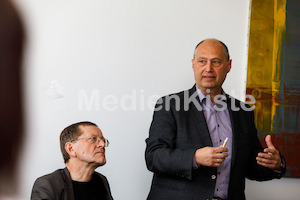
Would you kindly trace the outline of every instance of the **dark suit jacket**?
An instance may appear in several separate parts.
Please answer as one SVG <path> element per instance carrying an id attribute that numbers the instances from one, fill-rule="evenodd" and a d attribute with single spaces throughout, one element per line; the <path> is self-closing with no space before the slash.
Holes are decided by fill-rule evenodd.
<path id="1" fill-rule="evenodd" d="M 61 169 L 57 170 L 50 174 L 41 177 L 36 180 L 33 186 L 31 197 L 31 200 L 74 200 L 74 194 L 72 181 L 70 177 L 70 174 L 67 168 L 63 168 L 65 169 Z M 110 189 L 109 184 L 106 178 L 106 177 L 99 173 L 95 172 L 93 172 L 101 178 L 107 191 L 107 196 L 102 198 L 108 200 L 113 200 Z"/>
<path id="2" fill-rule="evenodd" d="M 146 140 L 147 147 L 145 153 L 147 168 L 154 173 L 150 192 L 147 200 L 203 200 L 213 198 L 217 174 L 217 168 L 201 166 L 197 169 L 192 169 L 195 151 L 200 148 L 208 146 L 212 146 L 212 143 L 204 115 L 196 106 L 201 104 L 196 89 L 196 85 L 192 89 L 164 97 L 158 100 L 151 125 L 149 136 Z M 257 136 L 257 131 L 254 122 L 254 115 L 253 111 L 245 111 L 240 107 L 245 104 L 231 97 L 227 96 L 227 105 L 229 110 L 232 127 L 233 141 L 232 151 L 231 170 L 228 194 L 228 199 L 233 200 L 241 200 L 245 199 L 245 178 L 261 181 L 282 177 L 282 173 L 276 173 L 272 170 L 261 166 L 256 163 L 256 157 L 258 152 L 263 150 L 261 145 Z M 233 112 L 233 105 L 240 110 Z"/>

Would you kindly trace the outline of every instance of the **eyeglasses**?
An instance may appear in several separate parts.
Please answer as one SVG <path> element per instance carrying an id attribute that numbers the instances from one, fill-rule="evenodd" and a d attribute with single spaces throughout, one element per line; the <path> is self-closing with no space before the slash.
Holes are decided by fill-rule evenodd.
<path id="1" fill-rule="evenodd" d="M 87 139 L 87 141 L 93 144 L 97 144 L 100 143 L 101 139 L 104 143 L 106 148 L 107 147 L 109 146 L 109 141 L 103 137 L 91 136 L 87 136 L 89 137 L 84 137 L 78 138 L 74 140 L 70 141 L 72 142 L 82 139 Z"/>
<path id="2" fill-rule="evenodd" d="M 221 66 L 222 62 L 222 60 L 220 59 L 213 59 L 211 60 L 202 58 L 198 61 L 200 65 L 201 66 L 205 66 L 210 60 L 211 65 L 217 67 Z"/>

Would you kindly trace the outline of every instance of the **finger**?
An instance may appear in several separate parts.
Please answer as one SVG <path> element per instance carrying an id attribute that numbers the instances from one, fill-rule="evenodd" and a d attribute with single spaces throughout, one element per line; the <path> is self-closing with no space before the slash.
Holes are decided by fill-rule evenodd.
<path id="1" fill-rule="evenodd" d="M 218 167 L 219 166 L 221 165 L 224 160 L 225 159 L 219 159 L 219 158 L 215 160 L 214 166 Z"/>
<path id="2" fill-rule="evenodd" d="M 273 169 L 279 169 L 280 167 L 281 160 L 279 155 L 273 155 L 269 153 L 259 153 L 257 157 L 256 158 L 258 164 L 263 166 L 266 167 Z"/>
<path id="3" fill-rule="evenodd" d="M 270 148 L 275 149 L 274 145 L 272 144 L 271 137 L 272 136 L 268 135 L 265 137 L 265 141 L 269 149 Z"/>
<path id="4" fill-rule="evenodd" d="M 229 155 L 226 153 L 217 153 L 214 157 L 215 161 L 217 159 L 219 159 L 223 161 L 225 160 L 225 158 Z"/>
<path id="5" fill-rule="evenodd" d="M 274 155 L 278 153 L 279 152 L 275 149 L 271 148 L 265 148 L 264 151 L 264 153 L 273 154 L 274 154 Z"/>
<path id="6" fill-rule="evenodd" d="M 220 163 L 224 162 L 227 156 L 222 156 L 224 155 L 217 157 L 216 160 L 217 163 Z"/>
<path id="7" fill-rule="evenodd" d="M 271 162 L 265 162 L 257 160 L 257 162 L 258 164 L 263 166 L 266 167 L 273 169 L 280 169 L 280 163 L 275 162 L 277 161 Z"/>
<path id="8" fill-rule="evenodd" d="M 273 163 L 269 163 L 258 161 L 257 160 L 257 164 L 258 164 L 262 166 L 270 168 L 274 168 L 274 164 Z"/>
<path id="9" fill-rule="evenodd" d="M 225 160 L 225 158 L 229 155 L 226 153 L 222 153 L 220 154 L 221 158 L 221 159 Z"/>
<path id="10" fill-rule="evenodd" d="M 276 162 L 274 160 L 270 160 L 266 159 L 257 158 L 257 164 L 258 164 L 265 167 L 272 168 L 272 169 L 276 167 Z"/>
<path id="11" fill-rule="evenodd" d="M 257 155 L 258 156 L 256 157 L 263 158 L 270 160 L 278 160 L 278 158 L 280 158 L 279 154 L 267 153 L 260 153 Z"/>
<path id="12" fill-rule="evenodd" d="M 228 152 L 228 148 L 220 146 L 221 147 L 216 147 L 216 152 L 219 153 L 224 152 Z"/>
<path id="13" fill-rule="evenodd" d="M 256 156 L 260 158 L 271 159 L 272 157 L 272 155 L 267 153 L 258 153 L 258 156 Z"/>

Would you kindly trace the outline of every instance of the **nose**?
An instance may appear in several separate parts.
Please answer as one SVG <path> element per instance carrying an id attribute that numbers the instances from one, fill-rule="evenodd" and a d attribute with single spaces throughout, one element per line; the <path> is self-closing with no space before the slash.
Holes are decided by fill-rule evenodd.
<path id="1" fill-rule="evenodd" d="M 97 140 L 97 146 L 103 147 L 107 146 L 105 144 L 105 139 L 99 138 Z"/>
<path id="2" fill-rule="evenodd" d="M 212 61 L 210 60 L 208 60 L 206 66 L 206 70 L 207 72 L 211 72 L 212 70 Z"/>

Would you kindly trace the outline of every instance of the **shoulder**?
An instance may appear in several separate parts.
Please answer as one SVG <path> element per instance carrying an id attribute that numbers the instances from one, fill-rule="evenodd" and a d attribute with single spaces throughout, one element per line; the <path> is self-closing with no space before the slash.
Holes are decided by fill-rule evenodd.
<path id="1" fill-rule="evenodd" d="M 231 114 L 234 118 L 235 119 L 241 121 L 250 122 L 250 124 L 254 124 L 254 113 L 255 105 L 250 105 L 235 98 L 228 95 L 227 96 L 227 101 L 228 109 Z"/>
<path id="2" fill-rule="evenodd" d="M 63 179 L 63 177 L 64 169 L 58 169 L 53 172 L 42 176 L 36 179 L 35 184 L 35 185 L 38 184 L 46 184 L 46 183 L 50 184 L 52 182 L 56 182 Z"/>
<path id="3" fill-rule="evenodd" d="M 58 176 L 62 173 L 63 169 L 58 169 L 53 172 L 42 176 L 37 179 L 48 179 L 53 177 Z"/>
<path id="4" fill-rule="evenodd" d="M 109 183 L 106 177 L 102 174 L 98 172 L 94 171 L 94 176 L 98 177 L 101 181 L 102 179 L 102 183 L 106 189 L 107 193 L 107 195 L 106 199 L 113 199 L 111 193 Z"/>
<path id="5" fill-rule="evenodd" d="M 188 104 L 197 101 L 198 97 L 198 96 L 195 85 L 191 89 L 185 90 L 175 93 L 173 93 L 163 96 L 157 100 L 156 105 L 156 109 L 159 108 L 167 107 L 167 108 L 176 106 L 176 107 L 178 111 L 178 106 L 182 107 L 185 103 Z"/>
<path id="6" fill-rule="evenodd" d="M 180 97 L 178 98 L 182 99 L 186 97 L 192 96 L 195 93 L 197 93 L 195 86 L 194 86 L 190 89 L 185 90 L 178 92 L 172 93 L 161 97 L 160 99 L 175 99 L 176 97 Z"/>
<path id="7" fill-rule="evenodd" d="M 53 172 L 42 176 L 36 179 L 33 186 L 31 195 L 31 199 L 57 199 L 57 195 L 61 197 L 62 192 L 65 190 L 66 180 L 65 181 L 64 169 L 59 169 Z"/>
<path id="8" fill-rule="evenodd" d="M 106 177 L 105 175 L 104 177 L 104 175 L 100 173 L 95 171 L 94 174 L 94 176 L 96 176 L 98 180 L 101 180 L 105 187 L 109 190 L 110 190 L 109 183 Z"/>
<path id="9" fill-rule="evenodd" d="M 94 174 L 96 176 L 99 178 L 100 178 L 105 181 L 107 182 L 107 178 L 102 174 L 98 172 L 95 171 Z"/>
<path id="10" fill-rule="evenodd" d="M 226 95 L 227 99 L 228 103 L 227 103 L 232 110 L 235 111 L 234 109 L 237 108 L 239 108 L 238 111 L 242 110 L 243 111 L 253 111 L 255 108 L 255 106 L 247 104 L 247 101 L 246 103 L 235 98 L 227 94 Z"/>

